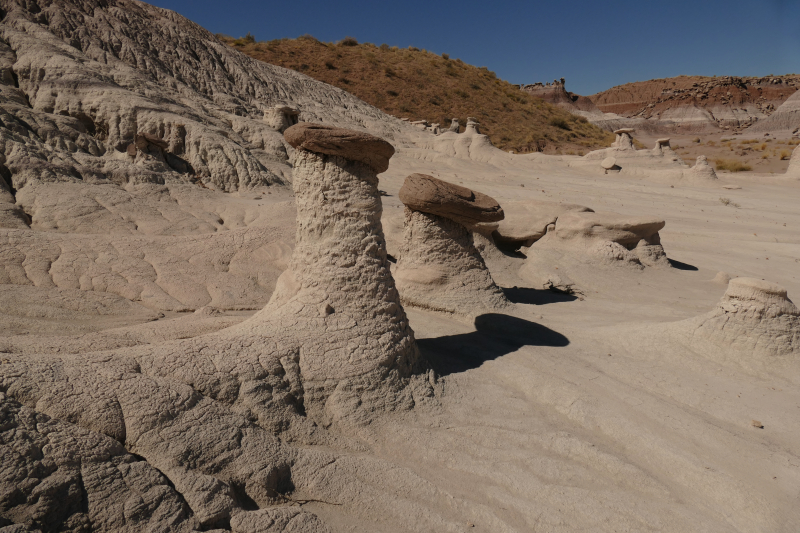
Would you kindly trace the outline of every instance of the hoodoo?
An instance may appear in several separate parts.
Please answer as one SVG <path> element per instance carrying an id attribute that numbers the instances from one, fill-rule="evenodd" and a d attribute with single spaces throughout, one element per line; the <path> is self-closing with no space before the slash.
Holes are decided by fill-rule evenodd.
<path id="1" fill-rule="evenodd" d="M 405 234 L 396 271 L 397 283 L 403 302 L 413 306 L 465 315 L 475 315 L 487 310 L 502 308 L 509 303 L 493 280 L 483 258 L 476 248 L 470 228 L 491 232 L 504 217 L 503 210 L 495 200 L 487 195 L 422 174 L 412 174 L 406 178 L 399 195 L 405 206 Z"/>
<path id="2" fill-rule="evenodd" d="M 774 283 L 753 278 L 735 278 L 729 282 L 727 290 L 717 306 L 712 312 L 700 318 L 694 335 L 704 338 L 725 349 L 746 353 L 753 357 L 783 356 L 800 351 L 800 311 L 788 297 L 786 289 Z"/>

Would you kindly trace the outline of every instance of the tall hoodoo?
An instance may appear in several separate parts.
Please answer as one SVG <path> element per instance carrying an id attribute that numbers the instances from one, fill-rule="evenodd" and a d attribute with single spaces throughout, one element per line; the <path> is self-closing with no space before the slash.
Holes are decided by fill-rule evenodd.
<path id="1" fill-rule="evenodd" d="M 336 418 L 352 396 L 357 396 L 360 403 L 391 404 L 391 395 L 402 388 L 402 379 L 408 377 L 419 361 L 419 354 L 389 268 L 384 237 L 380 220 L 382 211 L 377 174 L 386 170 L 394 149 L 388 142 L 369 134 L 317 124 L 301 123 L 286 130 L 285 139 L 296 149 L 293 184 L 297 207 L 296 244 L 288 269 L 281 275 L 270 303 L 250 321 L 254 333 L 264 336 L 264 329 L 274 331 L 277 347 L 275 357 L 292 359 L 297 363 L 307 411 L 327 409 L 322 419 Z"/>
<path id="2" fill-rule="evenodd" d="M 453 118 L 449 127 L 448 131 L 451 132 L 458 133 L 459 129 L 459 122 L 457 118 Z"/>
<path id="3" fill-rule="evenodd" d="M 396 271 L 397 285 L 404 303 L 418 307 L 470 316 L 489 310 L 502 308 L 508 305 L 508 301 L 493 280 L 483 258 L 475 246 L 473 230 L 490 234 L 504 217 L 503 210 L 495 200 L 487 195 L 422 174 L 411 174 L 406 179 L 398 195 L 406 206 L 404 239 Z"/>

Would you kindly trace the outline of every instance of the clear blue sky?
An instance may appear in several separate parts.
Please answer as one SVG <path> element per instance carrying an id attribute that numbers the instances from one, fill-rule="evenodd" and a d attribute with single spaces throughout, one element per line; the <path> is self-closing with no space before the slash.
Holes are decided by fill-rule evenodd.
<path id="1" fill-rule="evenodd" d="M 310 34 L 322 41 L 336 41 L 350 35 L 360 42 L 424 48 L 437 53 L 445 53 L 477 66 L 486 66 L 511 83 L 530 83 L 566 77 L 568 90 L 586 95 L 628 82 L 686 74 L 709 75 L 758 75 L 800 73 L 800 0 L 605 0 L 533 1 L 487 0 L 435 1 L 430 0 L 382 1 L 285 0 L 281 1 L 235 0 L 153 0 L 153 4 L 176 11 L 215 33 L 224 33 L 237 37 L 251 32 L 259 41 Z"/>

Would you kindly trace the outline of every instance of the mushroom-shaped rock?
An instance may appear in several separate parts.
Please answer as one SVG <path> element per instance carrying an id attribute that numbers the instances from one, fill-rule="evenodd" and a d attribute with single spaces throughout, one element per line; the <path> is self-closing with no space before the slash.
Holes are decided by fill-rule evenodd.
<path id="1" fill-rule="evenodd" d="M 476 119 L 472 117 L 468 117 L 467 122 L 465 129 L 465 134 L 480 134 L 479 127 L 479 123 Z"/>
<path id="2" fill-rule="evenodd" d="M 299 123 L 287 129 L 284 134 L 285 139 L 292 147 L 320 154 L 339 156 L 348 160 L 364 163 L 377 173 L 385 172 L 388 168 L 389 160 L 394 153 L 394 147 L 385 140 L 366 133 L 314 123 Z"/>
<path id="3" fill-rule="evenodd" d="M 691 179 L 696 180 L 714 180 L 718 179 L 714 168 L 709 164 L 706 156 L 701 155 L 697 157 L 695 166 L 685 171 L 685 175 Z"/>
<path id="4" fill-rule="evenodd" d="M 497 242 L 515 243 L 521 246 L 530 246 L 546 234 L 548 226 L 555 224 L 559 216 L 570 211 L 589 212 L 593 210 L 582 205 L 536 200 L 504 202 L 505 217 L 499 224 L 498 228 L 493 235 Z"/>
<path id="5" fill-rule="evenodd" d="M 457 118 L 453 118 L 449 127 L 448 131 L 458 133 L 459 129 L 459 122 Z"/>
<path id="6" fill-rule="evenodd" d="M 653 149 L 653 155 L 662 155 L 667 152 L 672 152 L 670 142 L 670 138 L 661 138 L 657 139 L 655 145 Z"/>
<path id="7" fill-rule="evenodd" d="M 635 130 L 632 128 L 624 128 L 614 131 L 616 137 L 615 141 L 612 145 L 612 147 L 621 150 L 634 150 L 632 134 Z"/>
<path id="8" fill-rule="evenodd" d="M 423 174 L 412 174 L 406 178 L 399 192 L 399 198 L 408 207 L 413 210 L 440 216 L 451 219 L 471 229 L 484 228 L 496 229 L 497 223 L 504 219 L 504 211 L 497 201 L 485 194 Z"/>
<path id="9" fill-rule="evenodd" d="M 728 284 L 728 288 L 716 308 L 708 314 L 695 320 L 699 322 L 693 335 L 702 337 L 723 348 L 742 352 L 755 357 L 770 356 L 779 356 L 800 352 L 800 311 L 788 297 L 786 289 L 774 283 L 753 278 L 734 278 Z"/>
<path id="10" fill-rule="evenodd" d="M 503 213 L 496 201 L 483 194 L 424 175 L 416 174 L 408 176 L 400 192 L 400 199 L 406 204 L 404 237 L 394 277 L 402 300 L 406 305 L 469 316 L 480 314 L 488 310 L 505 308 L 509 303 L 493 280 L 482 256 L 475 246 L 474 234 L 466 227 L 489 223 L 502 219 Z"/>

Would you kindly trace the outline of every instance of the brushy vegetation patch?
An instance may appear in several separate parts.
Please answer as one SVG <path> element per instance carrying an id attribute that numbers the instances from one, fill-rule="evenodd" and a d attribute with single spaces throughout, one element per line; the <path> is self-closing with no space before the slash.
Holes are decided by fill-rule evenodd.
<path id="1" fill-rule="evenodd" d="M 455 116 L 464 128 L 467 117 L 476 117 L 481 124 L 480 128 L 498 148 L 523 153 L 538 151 L 556 152 L 562 150 L 578 152 L 610 146 L 615 136 L 591 124 L 583 117 L 577 116 L 523 92 L 518 87 L 500 79 L 488 67 L 475 67 L 447 54 L 440 55 L 411 46 L 403 49 L 385 44 L 358 43 L 354 37 L 347 37 L 336 43 L 324 43 L 307 34 L 296 39 L 280 39 L 258 42 L 249 34 L 244 38 L 236 39 L 223 35 L 217 36 L 220 40 L 244 53 L 262 61 L 294 70 L 345 90 L 388 114 L 436 123 L 447 129 Z"/>
<path id="2" fill-rule="evenodd" d="M 729 198 L 724 197 L 720 197 L 719 200 L 723 205 L 728 206 L 739 208 L 741 204 L 734 202 Z"/>
<path id="3" fill-rule="evenodd" d="M 716 159 L 716 170 L 726 170 L 732 172 L 752 171 L 752 167 L 739 161 L 733 160 L 720 159 Z"/>

